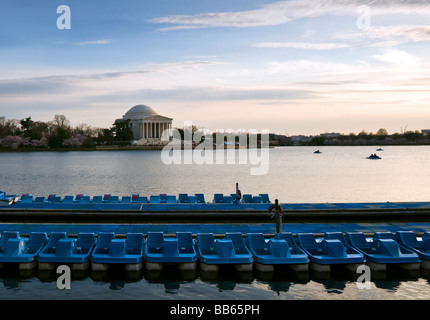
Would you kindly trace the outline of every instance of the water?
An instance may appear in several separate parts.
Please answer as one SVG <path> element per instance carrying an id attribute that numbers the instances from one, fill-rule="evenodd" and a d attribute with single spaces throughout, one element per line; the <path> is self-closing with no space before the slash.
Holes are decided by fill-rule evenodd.
<path id="1" fill-rule="evenodd" d="M 365 157 L 375 152 L 376 147 L 321 147 L 322 154 L 313 154 L 315 147 L 290 147 L 270 149 L 268 171 L 267 175 L 250 175 L 251 169 L 260 166 L 249 163 L 245 164 L 228 164 L 200 165 L 196 164 L 166 165 L 161 161 L 160 151 L 39 152 L 27 153 L 0 153 L 1 168 L 0 175 L 0 188 L 12 194 L 30 193 L 45 196 L 52 192 L 61 195 L 84 193 L 88 195 L 101 195 L 108 193 L 119 195 L 128 195 L 138 193 L 146 195 L 162 193 L 174 194 L 203 192 L 208 197 L 212 197 L 214 193 L 234 194 L 237 181 L 243 193 L 269 193 L 272 200 L 277 198 L 282 202 L 298 203 L 321 202 L 345 202 L 428 201 L 430 193 L 430 146 L 388 146 L 380 153 L 382 160 L 369 160 Z"/>
<path id="2" fill-rule="evenodd" d="M 376 152 L 376 147 L 319 147 L 323 154 L 313 154 L 315 147 L 290 147 L 270 149 L 269 170 L 266 175 L 250 175 L 251 168 L 259 167 L 259 163 L 203 165 L 194 164 L 167 165 L 162 162 L 159 151 L 40 152 L 24 153 L 0 153 L 0 189 L 12 194 L 30 193 L 45 196 L 52 192 L 62 196 L 80 193 L 91 195 L 115 194 L 120 196 L 135 193 L 146 195 L 162 193 L 174 194 L 203 192 L 208 200 L 216 193 L 234 193 L 237 181 L 243 193 L 268 193 L 272 200 L 276 198 L 282 202 L 299 203 L 332 202 L 428 201 L 430 193 L 430 146 L 389 146 L 379 153 L 381 160 L 366 160 L 366 156 Z M 391 271 L 381 278 L 372 278 L 370 290 L 357 288 L 357 275 L 337 273 L 324 280 L 312 273 L 298 279 L 296 274 L 285 272 L 278 273 L 269 278 L 263 275 L 253 273 L 245 278 L 228 270 L 214 278 L 201 274 L 180 274 L 175 270 L 168 270 L 161 274 L 128 274 L 116 269 L 102 275 L 89 273 L 73 276 L 71 290 L 58 290 L 56 284 L 57 274 L 43 274 L 38 271 L 28 274 L 20 274 L 15 270 L 6 268 L 0 272 L 0 299 L 156 299 L 214 299 L 227 300 L 246 299 L 269 300 L 300 299 L 375 299 L 380 300 L 403 299 L 430 299 L 429 275 L 421 274 L 402 274 Z"/>

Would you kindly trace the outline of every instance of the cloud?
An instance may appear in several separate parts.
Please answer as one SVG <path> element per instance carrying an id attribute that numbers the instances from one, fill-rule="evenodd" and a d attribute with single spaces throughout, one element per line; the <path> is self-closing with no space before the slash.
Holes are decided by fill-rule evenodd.
<path id="1" fill-rule="evenodd" d="M 314 50 L 329 50 L 347 48 L 351 46 L 346 44 L 340 43 L 317 43 L 297 42 L 265 42 L 253 44 L 253 47 L 268 48 L 291 48 L 295 49 Z"/>
<path id="2" fill-rule="evenodd" d="M 50 81 L 54 82 L 59 81 L 78 81 L 86 79 L 97 79 L 116 78 L 128 75 L 134 75 L 154 73 L 187 69 L 196 69 L 204 67 L 225 64 L 222 62 L 213 60 L 209 60 L 209 55 L 207 60 L 184 61 L 169 63 L 150 64 L 150 63 L 139 66 L 134 70 L 122 71 L 93 72 L 86 74 L 64 74 L 40 76 L 38 77 L 10 79 L 0 79 L 0 86 L 12 83 L 28 83 L 28 86 L 36 86 L 40 82 Z M 201 56 L 201 58 L 205 58 L 205 56 Z"/>
<path id="3" fill-rule="evenodd" d="M 90 45 L 104 45 L 112 43 L 112 41 L 108 39 L 104 39 L 102 40 L 88 41 L 72 43 L 75 45 L 83 46 Z"/>
<path id="4" fill-rule="evenodd" d="M 329 75 L 357 74 L 364 72 L 363 63 L 357 62 L 346 63 L 329 61 L 324 61 L 305 59 L 295 59 L 297 60 L 279 61 L 271 61 L 268 65 L 268 70 L 273 74 L 295 74 L 300 73 L 301 75 L 306 74 L 309 76 L 314 76 L 323 75 L 326 80 Z"/>
<path id="5" fill-rule="evenodd" d="M 196 15 L 176 15 L 156 18 L 149 21 L 152 23 L 161 24 L 174 24 L 178 26 L 163 28 L 164 31 L 175 30 L 187 28 L 210 27 L 244 27 L 269 26 L 283 24 L 296 19 L 326 15 L 347 15 L 360 16 L 356 9 L 360 6 L 368 6 L 372 15 L 389 14 L 430 14 L 430 3 L 420 0 L 363 0 L 359 1 L 347 0 L 292 0 L 288 1 L 282 1 L 262 6 L 261 9 L 232 12 L 204 13 Z"/>
<path id="6" fill-rule="evenodd" d="M 46 94 L 54 94 L 57 92 L 64 92 L 72 89 L 73 86 L 68 81 L 64 81 L 59 77 L 47 77 L 45 78 L 30 78 L 24 79 L 4 80 L 0 81 L 0 97 L 5 96 L 11 96 L 20 99 L 28 95 L 37 95 L 41 93 Z"/>
<path id="7" fill-rule="evenodd" d="M 161 32 L 175 31 L 180 30 L 185 30 L 196 29 L 207 28 L 204 26 L 194 26 L 186 25 L 182 25 L 180 26 L 176 26 L 161 28 L 157 30 Z"/>
<path id="8" fill-rule="evenodd" d="M 65 105 L 73 105 L 80 110 L 91 103 L 107 102 L 111 103 L 125 101 L 139 101 L 150 99 L 165 101 L 169 99 L 169 94 L 177 100 L 182 96 L 185 100 L 187 96 L 192 100 L 198 97 L 200 91 L 202 100 L 206 90 L 175 90 L 178 84 L 177 79 L 183 79 L 192 74 L 206 73 L 204 68 L 222 64 L 221 62 L 207 60 L 203 61 L 196 61 L 156 64 L 148 64 L 140 66 L 134 70 L 122 71 L 115 71 L 61 74 L 22 78 L 0 79 L 0 115 L 4 107 L 4 114 L 13 109 L 27 110 L 35 108 L 41 112 L 46 109 L 58 108 L 58 110 L 69 109 Z M 181 85 L 196 85 L 191 81 L 181 81 Z M 152 88 L 153 90 L 146 90 L 142 88 Z M 201 80 L 197 86 L 202 86 Z M 234 100 L 234 92 L 231 96 Z"/>
<path id="9" fill-rule="evenodd" d="M 407 40 L 416 41 L 414 42 L 430 40 L 430 26 L 425 25 L 423 26 L 410 26 L 400 25 L 398 26 L 394 26 L 374 27 L 370 28 L 365 32 L 365 36 L 372 38 L 385 38 L 385 39 L 394 37 L 398 37 Z"/>
<path id="10" fill-rule="evenodd" d="M 333 35 L 333 39 L 352 42 L 358 44 L 359 42 L 366 41 L 366 45 L 370 47 L 392 47 L 400 44 L 412 42 L 429 41 L 430 39 L 430 25 L 397 25 L 393 26 L 380 26 L 376 27 L 372 26 L 364 30 L 358 31 L 340 32 Z"/>
<path id="11" fill-rule="evenodd" d="M 207 87 L 195 85 L 186 87 L 181 86 L 173 88 L 156 90 L 150 89 L 136 90 L 134 93 L 128 92 L 127 95 L 134 94 L 136 97 L 143 96 L 149 99 L 161 101 L 166 100 L 174 100 L 183 102 L 188 101 L 246 101 L 250 100 L 254 101 L 277 100 L 288 101 L 315 97 L 318 93 L 311 90 L 296 88 L 298 89 L 291 88 L 287 89 L 283 88 L 264 88 L 260 89 L 248 88 L 230 88 L 213 86 Z"/>
<path id="12" fill-rule="evenodd" d="M 378 55 L 374 55 L 373 57 L 378 60 L 384 62 L 389 63 L 395 65 L 399 67 L 410 67 L 415 66 L 418 64 L 419 60 L 417 57 L 406 52 L 398 50 L 390 49 L 392 50 L 387 50 L 384 54 Z"/>

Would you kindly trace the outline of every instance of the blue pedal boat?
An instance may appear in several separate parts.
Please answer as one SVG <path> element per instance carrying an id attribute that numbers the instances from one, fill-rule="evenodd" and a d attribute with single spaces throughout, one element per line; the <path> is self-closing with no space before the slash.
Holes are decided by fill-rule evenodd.
<path id="1" fill-rule="evenodd" d="M 62 201 L 63 204 L 70 204 L 74 203 L 74 196 L 68 195 L 64 196 L 64 197 Z"/>
<path id="2" fill-rule="evenodd" d="M 421 261 L 421 267 L 424 269 L 430 269 L 430 238 L 425 234 L 420 238 L 416 236 L 415 232 L 411 231 L 398 231 L 395 235 L 395 239 L 399 244 L 416 253 L 420 257 Z"/>
<path id="3" fill-rule="evenodd" d="M 37 256 L 46 244 L 48 241 L 47 233 L 41 232 L 31 232 L 28 238 L 22 237 L 20 236 L 19 232 L 13 231 L 4 231 L 0 240 L 0 263 L 19 263 L 19 269 L 31 269 L 37 266 Z"/>
<path id="4" fill-rule="evenodd" d="M 215 193 L 217 194 L 214 194 L 214 198 L 213 203 L 224 203 L 224 195 L 219 193 Z"/>
<path id="5" fill-rule="evenodd" d="M 180 270 L 196 270 L 196 265 L 197 257 L 191 232 L 177 232 L 175 238 L 164 237 L 163 232 L 148 232 L 146 242 L 144 259 L 146 262 L 146 266 L 147 270 L 161 270 L 164 264 L 178 264 Z"/>
<path id="6" fill-rule="evenodd" d="M 268 194 L 259 194 L 260 197 L 261 195 L 263 202 L 264 203 L 271 203 L 270 199 Z"/>
<path id="7" fill-rule="evenodd" d="M 37 259 L 39 262 L 39 269 L 44 270 L 51 270 L 58 264 L 71 264 L 72 270 L 83 270 L 89 268 L 89 261 L 91 252 L 95 246 L 96 241 L 95 234 L 93 233 L 82 232 L 78 234 L 77 238 L 68 238 L 67 233 L 65 232 L 51 232 L 48 243 L 39 254 Z"/>
<path id="8" fill-rule="evenodd" d="M 23 194 L 20 198 L 19 201 L 23 202 L 24 203 L 32 203 L 34 200 L 34 196 L 31 194 L 25 193 L 27 194 Z"/>
<path id="9" fill-rule="evenodd" d="M 205 197 L 203 193 L 196 193 L 195 195 L 197 203 L 204 203 L 202 204 L 206 203 Z"/>
<path id="10" fill-rule="evenodd" d="M 359 232 L 346 233 L 346 238 L 347 242 L 360 251 L 366 259 L 367 264 L 373 271 L 386 271 L 386 264 L 396 264 L 404 269 L 413 270 L 419 269 L 420 261 L 419 255 L 402 246 L 400 246 L 398 242 L 393 239 L 393 235 L 390 233 L 375 233 L 372 239 L 367 239 L 363 233 Z"/>
<path id="11" fill-rule="evenodd" d="M 242 233 L 226 233 L 224 239 L 215 239 L 213 233 L 198 233 L 195 241 L 197 256 L 200 262 L 200 267 L 202 271 L 217 271 L 219 266 L 229 264 L 234 265 L 236 270 L 241 271 L 251 271 L 253 259 L 252 255 L 248 248 L 245 246 Z"/>
<path id="12" fill-rule="evenodd" d="M 137 203 L 141 204 L 145 203 L 145 204 L 149 202 L 148 198 L 145 196 L 141 196 L 138 194 L 132 194 L 131 198 L 131 202 L 133 203 Z"/>
<path id="13" fill-rule="evenodd" d="M 242 202 L 245 203 L 252 203 L 252 198 L 253 200 L 252 194 L 243 194 L 242 197 Z"/>
<path id="14" fill-rule="evenodd" d="M 114 232 L 99 232 L 96 245 L 90 257 L 91 264 L 93 271 L 105 271 L 109 268 L 109 264 L 124 264 L 127 271 L 137 271 L 141 270 L 143 266 L 144 244 L 143 233 L 127 233 L 125 238 L 116 238 Z"/>
<path id="15" fill-rule="evenodd" d="M 178 203 L 189 203 L 189 198 L 188 194 L 182 193 L 181 192 L 178 196 Z"/>
<path id="16" fill-rule="evenodd" d="M 289 265 L 298 271 L 307 271 L 309 259 L 307 254 L 295 244 L 292 233 L 286 233 L 276 234 L 275 238 L 266 240 L 264 237 L 263 233 L 248 233 L 245 239 L 245 243 L 252 254 L 255 262 L 256 269 L 260 271 L 266 271 L 270 272 L 274 270 L 274 265 Z"/>
<path id="17" fill-rule="evenodd" d="M 311 263 L 310 265 L 315 271 L 324 272 L 330 271 L 330 265 L 342 265 L 350 270 L 356 271 L 357 266 L 365 262 L 364 255 L 348 246 L 345 246 L 341 240 L 337 239 L 330 239 L 324 238 L 318 241 L 313 233 L 299 233 L 297 236 L 297 243 L 308 255 Z"/>

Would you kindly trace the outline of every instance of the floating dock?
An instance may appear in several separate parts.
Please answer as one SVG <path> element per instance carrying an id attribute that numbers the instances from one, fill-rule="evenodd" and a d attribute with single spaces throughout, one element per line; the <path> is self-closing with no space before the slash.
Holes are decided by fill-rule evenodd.
<path id="1" fill-rule="evenodd" d="M 122 197 L 109 194 L 101 196 L 88 196 L 80 194 L 61 197 L 54 194 L 42 197 L 26 194 L 19 196 L 9 196 L 0 191 L 0 197 L 5 200 L 0 208 L 0 221 L 5 222 L 18 221 L 29 222 L 33 221 L 44 222 L 86 222 L 90 223 L 99 222 L 123 223 L 130 222 L 173 223 L 200 222 L 203 216 L 205 223 L 218 222 L 243 222 L 256 223 L 268 220 L 268 210 L 272 204 L 267 194 L 254 195 L 244 194 L 240 202 L 235 202 L 233 195 L 214 194 L 208 201 L 203 194 L 190 195 L 186 194 L 172 195 L 163 194 L 144 196 L 137 194 Z M 428 221 L 430 214 L 430 202 L 380 202 L 378 203 L 278 203 L 283 211 L 284 220 L 291 222 L 374 221 L 404 221 L 423 222 Z"/>
<path id="2" fill-rule="evenodd" d="M 2 203 L 0 207 L 0 263 L 18 263 L 20 268 L 51 269 L 60 264 L 68 264 L 75 268 L 105 271 L 113 264 L 122 264 L 129 271 L 139 271 L 143 269 L 160 272 L 166 264 L 175 265 L 184 270 L 217 271 L 220 266 L 230 265 L 243 272 L 257 270 L 261 272 L 271 272 L 278 266 L 283 265 L 300 272 L 310 269 L 329 273 L 332 266 L 341 265 L 352 271 L 358 265 L 367 264 L 375 270 L 385 270 L 383 265 L 407 266 L 415 270 L 430 269 L 430 202 L 374 203 L 280 203 L 276 208 L 278 216 L 281 209 L 284 231 L 280 231 L 271 218 L 273 204 L 267 194 L 245 195 L 239 200 L 233 195 L 215 194 L 208 202 L 204 194 L 181 194 L 177 196 L 164 194 L 144 196 L 137 194 L 121 197 L 110 194 L 91 197 L 83 194 L 60 197 L 53 193 L 45 197 L 35 197 L 29 194 L 15 196 L 0 192 Z"/>

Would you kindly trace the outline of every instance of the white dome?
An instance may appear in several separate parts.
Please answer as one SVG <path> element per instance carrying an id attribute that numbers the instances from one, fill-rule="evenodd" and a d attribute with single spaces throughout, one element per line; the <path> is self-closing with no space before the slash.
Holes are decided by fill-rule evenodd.
<path id="1" fill-rule="evenodd" d="M 143 119 L 152 116 L 158 115 L 158 114 L 155 110 L 148 106 L 144 105 L 137 105 L 133 107 L 122 117 L 125 119 Z"/>

